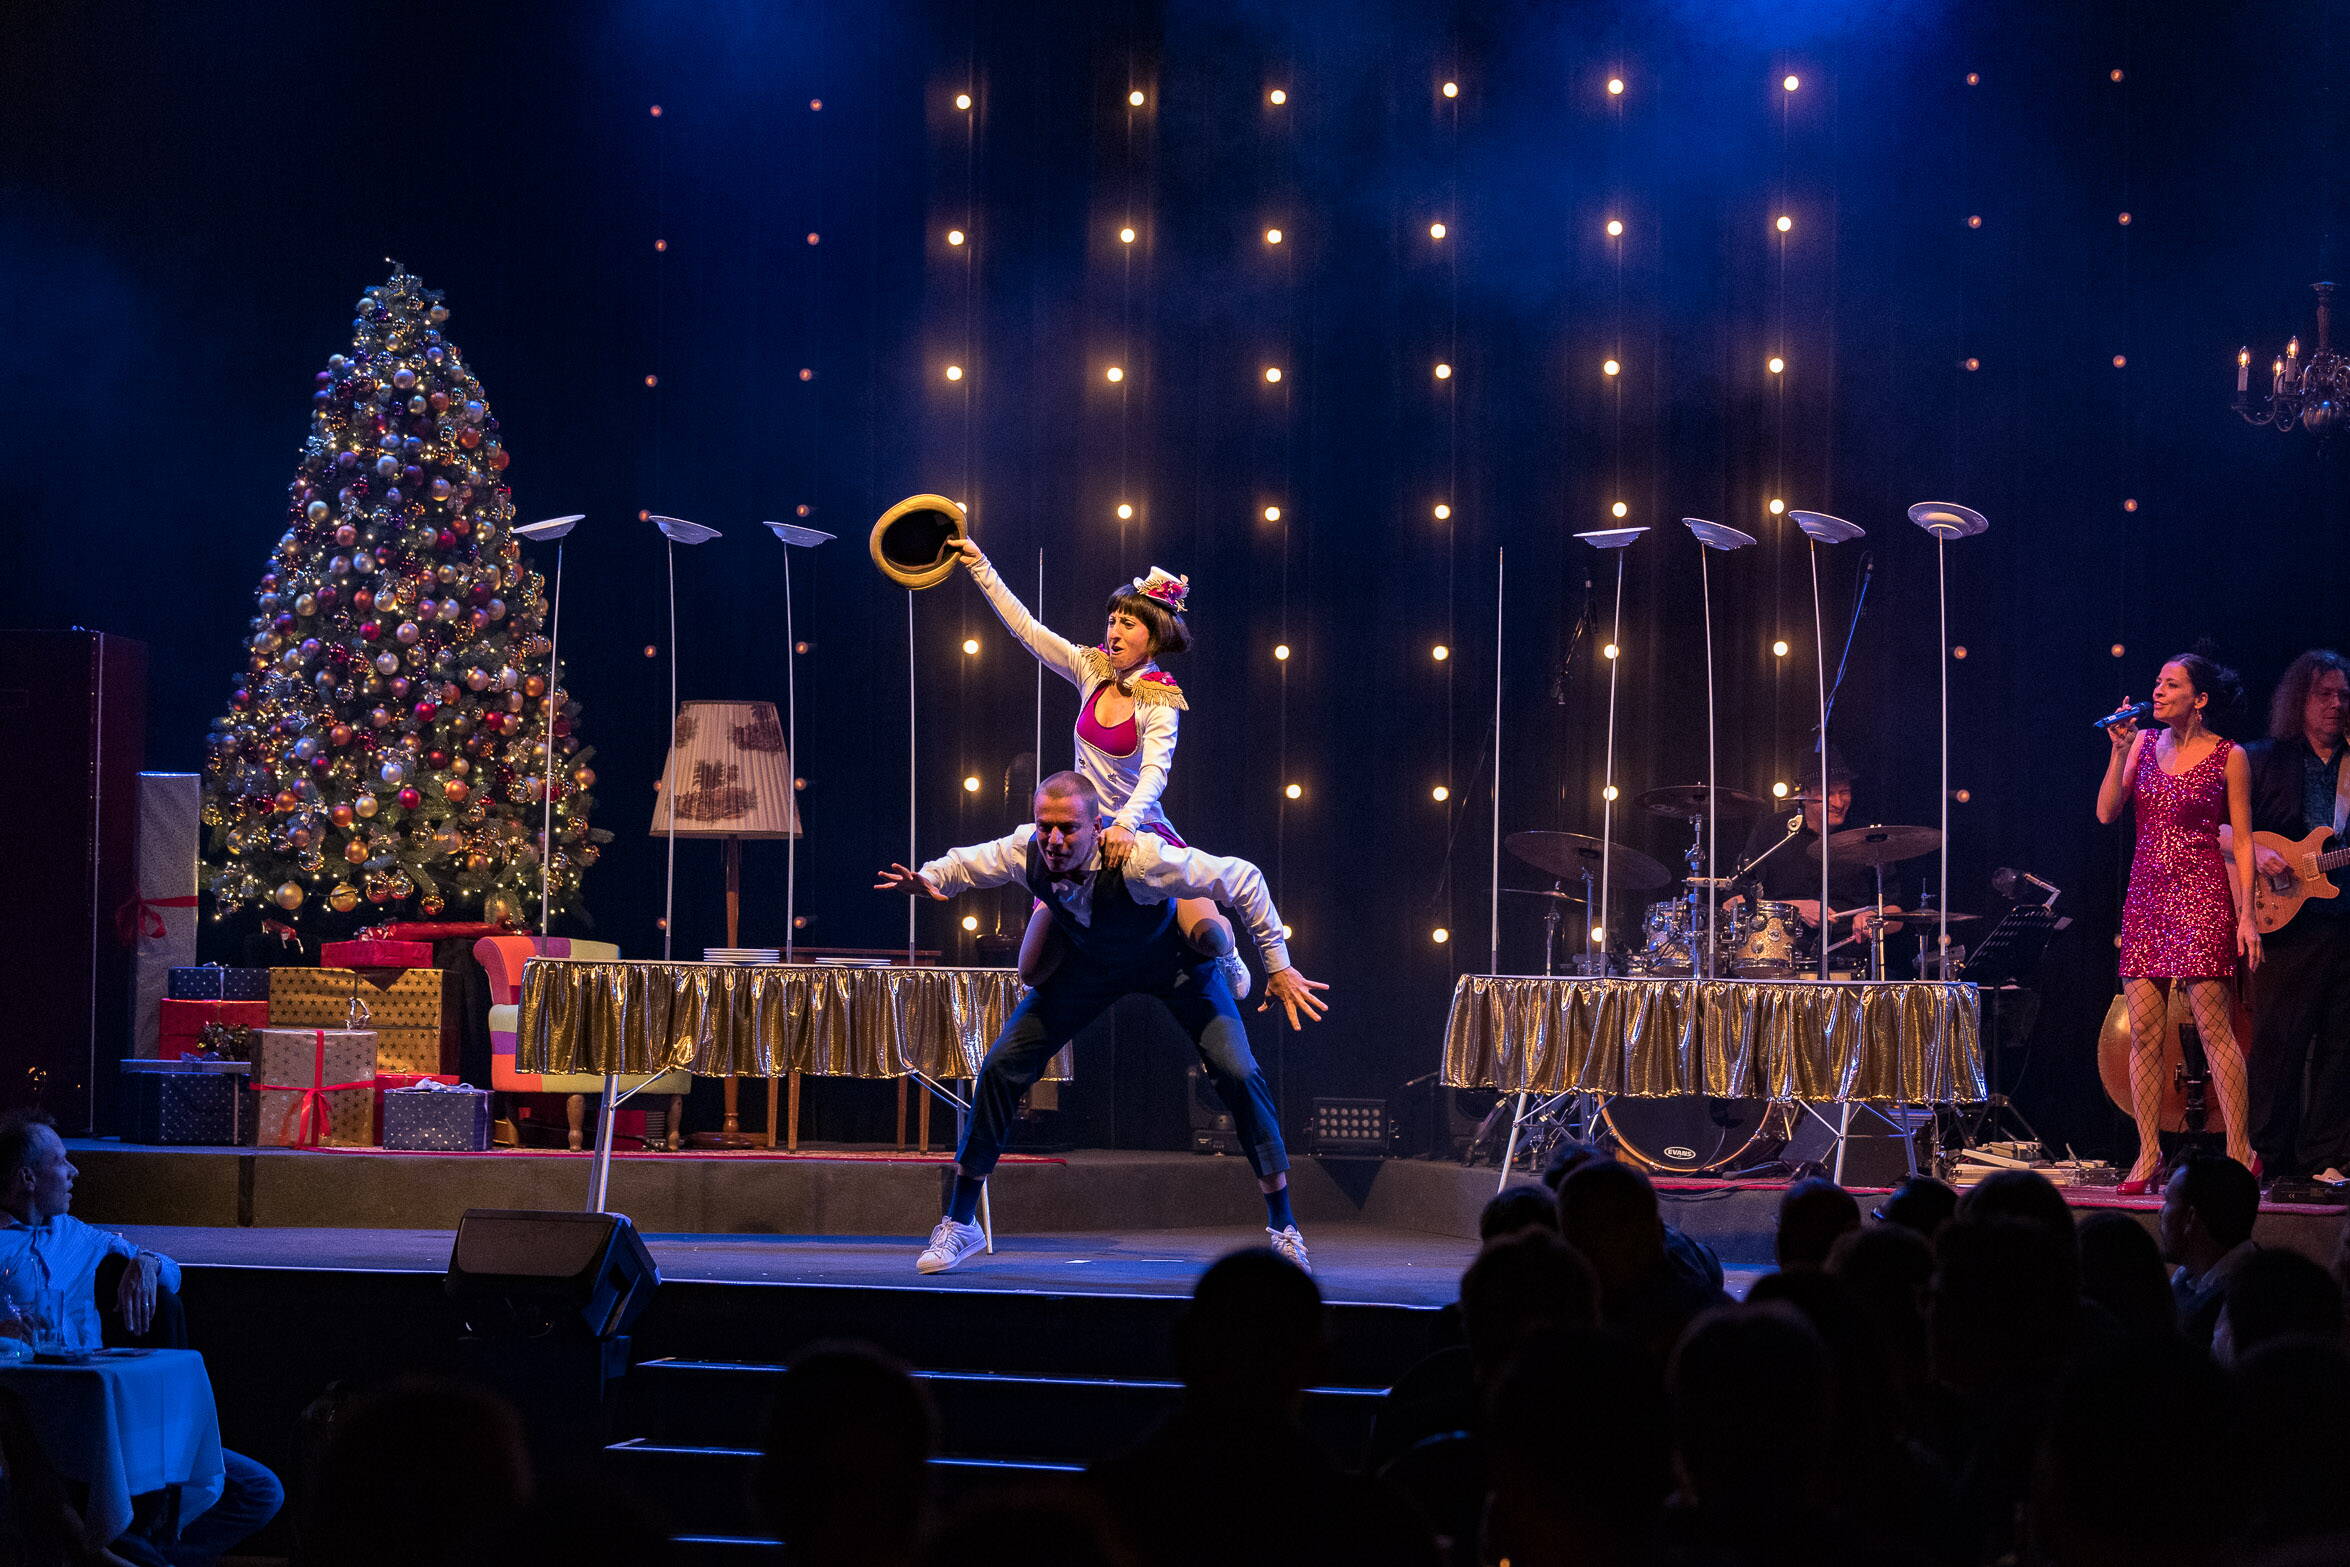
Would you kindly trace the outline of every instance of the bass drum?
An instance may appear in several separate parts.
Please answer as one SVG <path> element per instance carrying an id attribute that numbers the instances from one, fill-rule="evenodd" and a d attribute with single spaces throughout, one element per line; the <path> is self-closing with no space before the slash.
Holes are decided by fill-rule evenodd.
<path id="1" fill-rule="evenodd" d="M 1698 1175 L 1765 1164 L 1776 1158 L 1788 1143 L 1793 1127 L 1789 1107 L 1765 1100 L 1688 1095 L 1668 1097 L 1617 1096 L 1608 1100 L 1599 1114 L 1619 1158 L 1643 1170 L 1662 1175 Z"/>

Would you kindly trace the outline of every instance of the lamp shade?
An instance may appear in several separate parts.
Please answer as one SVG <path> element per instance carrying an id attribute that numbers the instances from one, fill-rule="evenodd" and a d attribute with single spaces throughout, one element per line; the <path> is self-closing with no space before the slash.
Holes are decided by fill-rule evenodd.
<path id="1" fill-rule="evenodd" d="M 689 701 L 681 704 L 652 820 L 651 834 L 662 837 L 670 831 L 670 804 L 675 801 L 678 837 L 787 838 L 801 835 L 787 746 L 774 703 L 759 701 Z"/>

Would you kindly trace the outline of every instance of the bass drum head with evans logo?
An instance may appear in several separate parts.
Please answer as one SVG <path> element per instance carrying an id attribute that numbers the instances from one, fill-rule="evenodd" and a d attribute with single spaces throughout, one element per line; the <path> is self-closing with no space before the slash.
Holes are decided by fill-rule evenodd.
<path id="1" fill-rule="evenodd" d="M 1601 1117 L 1619 1158 L 1643 1170 L 1662 1175 L 1698 1175 L 1768 1163 L 1786 1146 L 1791 1130 L 1787 1108 L 1761 1099 L 1730 1099 L 1691 1095 L 1668 1097 L 1614 1096 L 1601 1109 Z"/>

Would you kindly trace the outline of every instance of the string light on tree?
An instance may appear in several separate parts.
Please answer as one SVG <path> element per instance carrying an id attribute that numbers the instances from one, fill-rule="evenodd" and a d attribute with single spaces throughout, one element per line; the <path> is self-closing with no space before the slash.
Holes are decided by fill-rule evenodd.
<path id="1" fill-rule="evenodd" d="M 1136 242 L 1138 232 L 1130 226 L 1120 228 L 1118 236 L 1121 243 L 1130 245 Z"/>
<path id="2" fill-rule="evenodd" d="M 332 355 L 316 379 L 309 436 L 289 491 L 287 525 L 259 587 L 240 680 L 206 742 L 203 818 L 210 830 L 208 884 L 221 914 L 262 901 L 312 927 L 354 914 L 439 916 L 447 910 L 517 928 L 540 898 L 542 856 L 554 909 L 577 908 L 581 875 L 611 836 L 589 825 L 595 772 L 576 732 L 580 709 L 551 668 L 540 579 L 523 565 L 514 535 L 505 443 L 480 383 L 442 330 L 450 312 L 414 276 L 398 269 L 358 301 L 351 351 Z M 551 794 L 552 834 L 541 833 Z"/>

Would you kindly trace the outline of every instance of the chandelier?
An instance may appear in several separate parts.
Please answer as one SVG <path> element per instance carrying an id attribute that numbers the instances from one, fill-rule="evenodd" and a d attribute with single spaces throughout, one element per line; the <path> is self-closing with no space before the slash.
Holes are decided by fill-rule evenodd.
<path id="1" fill-rule="evenodd" d="M 2350 402 L 2350 360 L 2330 346 L 2330 297 L 2335 286 L 2328 281 L 2311 285 L 2316 297 L 2317 346 L 2305 364 L 2301 359 L 2299 338 L 2289 340 L 2284 355 L 2273 360 L 2268 394 L 2256 403 L 2250 394 L 2251 356 L 2248 347 L 2239 349 L 2233 408 L 2247 422 L 2288 431 L 2297 423 L 2314 435 L 2325 436 L 2343 425 L 2345 404 Z"/>

